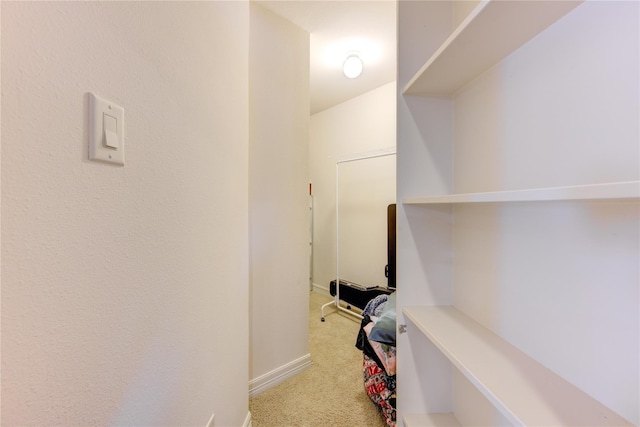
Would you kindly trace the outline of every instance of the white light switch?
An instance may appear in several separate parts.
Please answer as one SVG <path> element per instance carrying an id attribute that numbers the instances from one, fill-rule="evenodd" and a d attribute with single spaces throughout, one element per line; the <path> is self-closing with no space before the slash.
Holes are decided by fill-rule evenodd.
<path id="1" fill-rule="evenodd" d="M 108 148 L 115 149 L 117 150 L 119 148 L 119 144 L 117 130 L 117 119 L 112 116 L 107 114 L 103 114 L 104 145 Z"/>
<path id="2" fill-rule="evenodd" d="M 103 99 L 93 94 L 89 94 L 89 159 L 97 161 L 111 163 L 119 165 L 124 165 L 124 109 L 112 102 Z"/>

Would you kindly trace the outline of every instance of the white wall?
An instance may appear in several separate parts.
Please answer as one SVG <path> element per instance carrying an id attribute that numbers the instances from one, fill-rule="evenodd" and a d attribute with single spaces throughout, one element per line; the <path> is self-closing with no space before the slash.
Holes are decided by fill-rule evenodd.
<path id="1" fill-rule="evenodd" d="M 310 363 L 308 339 L 309 257 L 309 227 L 308 188 L 309 178 L 308 155 L 309 121 L 309 34 L 305 31 L 260 6 L 252 3 L 251 7 L 250 114 L 250 175 L 249 186 L 250 202 L 251 286 L 251 335 L 250 388 L 256 393 L 271 386 L 288 374 L 293 362 L 294 369 L 302 369 Z"/>
<path id="2" fill-rule="evenodd" d="M 329 289 L 329 281 L 334 280 L 336 271 L 335 192 L 336 161 L 354 153 L 360 153 L 395 146 L 396 136 L 396 83 L 392 82 L 312 116 L 310 124 L 310 170 L 314 196 L 314 244 L 313 277 L 314 287 Z"/>
<path id="3" fill-rule="evenodd" d="M 561 203 L 454 207 L 454 305 L 634 423 L 639 423 L 640 299 L 640 233 L 637 202 L 619 203 Z M 588 1 L 470 84 L 454 98 L 454 190 L 458 193 L 632 181 L 640 179 L 639 72 L 638 3 Z"/>
<path id="4" fill-rule="evenodd" d="M 240 426 L 247 416 L 248 346 L 248 83 L 249 8 L 247 2 L 2 2 L 2 425 L 18 425 L 165 425 L 204 426 L 215 411 L 216 426 Z M 87 92 L 93 92 L 125 107 L 126 166 L 118 167 L 87 161 Z"/>

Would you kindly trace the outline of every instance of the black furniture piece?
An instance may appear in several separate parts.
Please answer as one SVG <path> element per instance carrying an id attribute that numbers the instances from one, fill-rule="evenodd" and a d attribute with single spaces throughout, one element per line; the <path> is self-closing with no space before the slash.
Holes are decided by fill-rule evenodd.
<path id="1" fill-rule="evenodd" d="M 348 281 L 340 280 L 340 292 L 339 296 L 340 300 L 345 302 L 362 310 L 370 300 L 383 293 L 388 295 L 395 291 L 395 288 L 376 287 L 366 288 L 360 285 Z M 330 292 L 331 296 L 336 296 L 336 281 L 333 279 L 330 283 Z"/>
<path id="2" fill-rule="evenodd" d="M 396 204 L 390 204 L 387 208 L 387 264 L 385 267 L 385 276 L 387 279 L 387 287 L 368 287 L 344 280 L 340 279 L 339 294 L 339 300 L 350 305 L 346 308 L 351 310 L 351 305 L 363 310 L 368 302 L 380 294 L 392 294 L 396 289 Z M 339 309 L 337 298 L 321 307 L 321 321 L 325 322 L 324 311 L 325 307 L 335 304 Z M 336 298 L 336 281 L 335 279 L 330 282 L 330 295 Z"/>
<path id="3" fill-rule="evenodd" d="M 387 210 L 387 264 L 385 268 L 385 275 L 388 281 L 387 286 L 390 288 L 396 288 L 396 204 L 389 204 Z"/>

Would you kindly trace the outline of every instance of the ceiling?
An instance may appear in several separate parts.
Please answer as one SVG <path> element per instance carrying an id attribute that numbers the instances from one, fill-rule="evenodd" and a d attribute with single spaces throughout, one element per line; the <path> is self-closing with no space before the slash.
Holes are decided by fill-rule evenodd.
<path id="1" fill-rule="evenodd" d="M 396 0 L 257 0 L 261 5 L 292 22 L 310 33 L 310 111 L 312 115 L 349 99 L 396 80 Z M 364 70 L 359 78 L 353 79 L 346 78 L 342 72 L 342 64 L 348 53 L 357 50 L 364 63 Z"/>

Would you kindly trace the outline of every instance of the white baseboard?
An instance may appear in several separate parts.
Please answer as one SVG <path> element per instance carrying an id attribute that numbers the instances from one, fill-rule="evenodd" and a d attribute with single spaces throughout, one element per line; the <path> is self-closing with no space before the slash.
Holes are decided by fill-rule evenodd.
<path id="1" fill-rule="evenodd" d="M 327 287 L 322 286 L 315 283 L 313 283 L 312 290 L 312 291 L 326 296 L 331 297 L 329 288 Z"/>
<path id="2" fill-rule="evenodd" d="M 308 354 L 254 379 L 249 382 L 249 397 L 255 396 L 281 383 L 286 380 L 311 367 L 312 363 L 310 354 Z"/>
<path id="3" fill-rule="evenodd" d="M 214 419 L 215 415 L 215 414 L 216 413 L 212 414 L 207 424 L 206 423 L 206 427 L 214 427 L 215 425 Z"/>
<path id="4" fill-rule="evenodd" d="M 252 419 L 250 411 L 249 410 L 242 425 L 242 427 L 252 427 Z M 207 422 L 206 427 L 215 427 L 215 423 L 214 420 L 215 414 L 212 414 L 210 419 L 208 423 Z"/>

